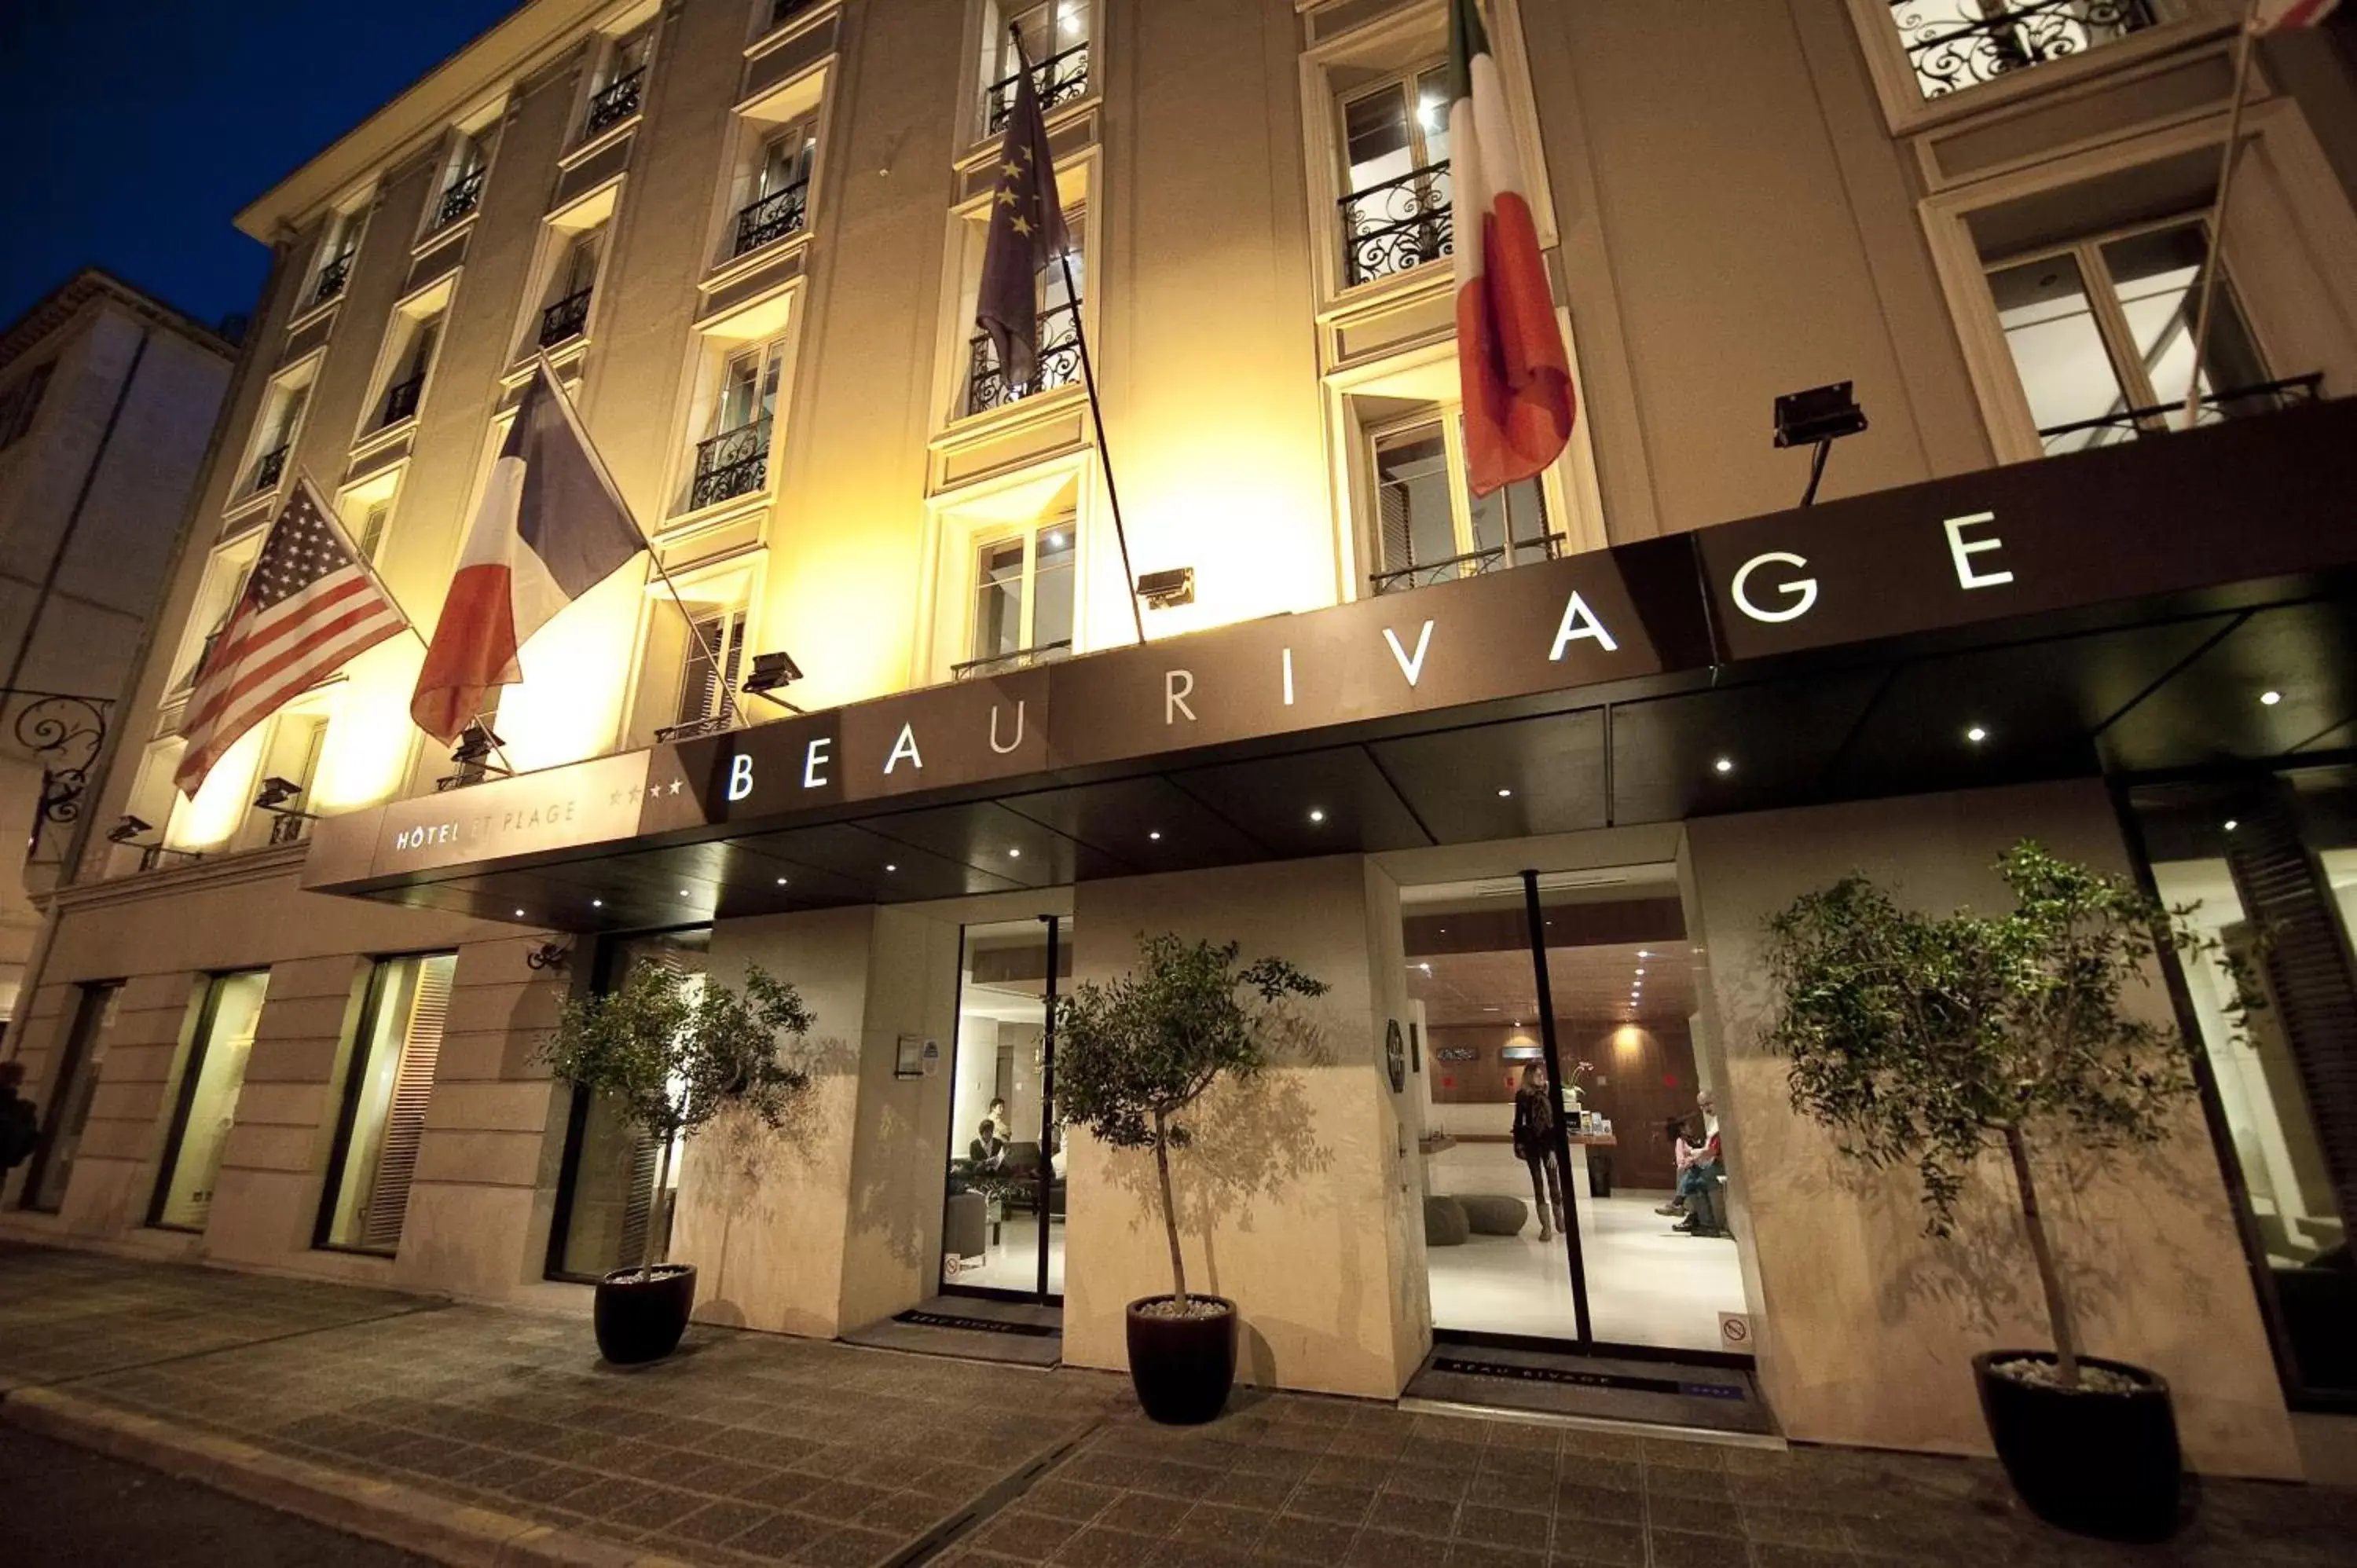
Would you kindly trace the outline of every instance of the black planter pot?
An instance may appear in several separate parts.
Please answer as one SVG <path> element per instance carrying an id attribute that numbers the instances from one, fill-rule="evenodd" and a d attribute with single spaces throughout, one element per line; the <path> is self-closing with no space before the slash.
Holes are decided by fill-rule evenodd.
<path id="1" fill-rule="evenodd" d="M 2052 1363 L 2054 1355 L 2042 1351 L 1996 1350 L 1974 1357 L 1982 1409 L 1996 1451 L 2014 1487 L 2035 1514 L 2064 1528 L 2119 1541 L 2163 1540 L 2178 1529 L 2183 1462 L 2167 1381 L 2150 1370 L 2120 1362 L 2083 1356 L 2081 1366 L 2100 1368 L 2135 1379 L 2141 1385 L 2131 1392 L 2070 1391 L 2027 1383 L 1994 1371 L 1995 1364 L 2024 1359 Z"/>
<path id="2" fill-rule="evenodd" d="M 1240 1319 L 1233 1303 L 1224 1298 L 1189 1294 L 1189 1301 L 1219 1308 L 1209 1316 L 1178 1317 L 1145 1314 L 1141 1308 L 1173 1299 L 1168 1295 L 1151 1296 L 1129 1303 L 1126 1315 L 1126 1340 L 1133 1386 L 1148 1418 L 1167 1424 L 1200 1424 L 1215 1419 L 1223 1408 L 1234 1380 Z"/>
<path id="3" fill-rule="evenodd" d="M 642 1277 L 636 1268 L 608 1273 L 596 1285 L 593 1323 L 600 1353 L 608 1362 L 631 1366 L 662 1359 L 677 1347 L 687 1325 L 695 1296 L 696 1273 L 692 1264 L 659 1265 Z"/>

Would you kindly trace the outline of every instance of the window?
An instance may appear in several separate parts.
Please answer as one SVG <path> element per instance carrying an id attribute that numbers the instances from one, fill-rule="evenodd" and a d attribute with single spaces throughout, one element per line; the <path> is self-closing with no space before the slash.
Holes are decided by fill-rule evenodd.
<path id="1" fill-rule="evenodd" d="M 1429 62 L 1354 92 L 1341 100 L 1343 178 L 1340 214 L 1347 285 L 1403 273 L 1452 253 L 1453 220 L 1448 155 L 1449 97 L 1447 65 Z"/>
<path id="2" fill-rule="evenodd" d="M 813 9 L 820 0 L 767 0 L 763 9 L 766 19 L 765 31 L 773 31 Z"/>
<path id="3" fill-rule="evenodd" d="M 277 780 L 293 787 L 280 804 L 271 809 L 251 804 L 243 841 L 251 845 L 298 843 L 306 840 L 315 819 L 307 808 L 307 796 L 316 779 L 328 729 L 328 714 L 318 711 L 302 711 L 303 697 L 296 698 L 296 704 L 276 714 L 268 727 L 268 737 L 256 778 L 261 780 Z"/>
<path id="4" fill-rule="evenodd" d="M 565 239 L 564 249 L 549 285 L 548 299 L 540 315 L 536 339 L 539 348 L 550 349 L 585 334 L 606 233 L 606 227 L 602 224 L 572 233 Z"/>
<path id="5" fill-rule="evenodd" d="M 456 285 L 455 274 L 447 276 L 399 304 L 393 313 L 381 354 L 374 397 L 365 407 L 362 437 L 405 424 L 417 416 Z"/>
<path id="6" fill-rule="evenodd" d="M 2041 64 L 2069 59 L 2154 25 L 2157 19 L 2153 0 L 1887 0 L 1889 17 L 1912 68 L 1917 88 L 1925 99 L 1933 99 Z"/>
<path id="7" fill-rule="evenodd" d="M 64 1046 L 22 1197 L 22 1207 L 42 1212 L 59 1211 L 90 1111 L 122 989 L 121 982 L 80 985 L 71 1028 Z"/>
<path id="8" fill-rule="evenodd" d="M 189 620 L 189 628 L 202 628 L 184 651 L 180 673 L 170 691 L 176 696 L 190 692 L 217 645 L 242 595 L 253 563 L 251 555 L 241 550 L 242 560 L 225 554 L 214 560 L 196 609 Z M 258 552 L 259 539 L 254 539 L 253 547 Z"/>
<path id="9" fill-rule="evenodd" d="M 365 562 L 375 564 L 392 510 L 392 499 L 387 499 L 367 502 L 355 539 L 359 553 Z"/>
<path id="10" fill-rule="evenodd" d="M 200 999 L 183 1059 L 178 1094 L 157 1185 L 151 1201 L 147 1223 L 156 1227 L 200 1231 L 204 1229 L 266 993 L 269 974 L 265 969 L 213 976 Z"/>
<path id="11" fill-rule="evenodd" d="M 974 571 L 973 610 L 967 660 L 952 668 L 957 678 L 1002 673 L 1069 656 L 1073 636 L 1076 517 L 1068 512 L 1039 527 L 1018 535 L 994 539 L 977 547 Z"/>
<path id="12" fill-rule="evenodd" d="M 763 489 L 767 484 L 771 430 L 779 391 L 785 347 L 781 339 L 732 352 L 725 360 L 711 419 L 711 434 L 696 445 L 686 510 L 694 510 Z"/>
<path id="13" fill-rule="evenodd" d="M 1069 274 L 1061 263 L 1044 267 L 1039 277 L 1038 360 L 1036 372 L 1028 382 L 1009 381 L 999 364 L 996 348 L 986 333 L 975 332 L 971 338 L 963 413 L 970 415 L 1009 405 L 1039 392 L 1081 384 L 1080 312 L 1087 272 L 1082 239 L 1086 231 L 1086 211 L 1072 206 L 1064 213 L 1073 249 L 1069 257 Z"/>
<path id="14" fill-rule="evenodd" d="M 741 606 L 696 611 L 683 643 L 680 679 L 673 711 L 673 722 L 658 734 L 658 740 L 676 740 L 732 726 L 736 714 L 736 692 L 742 663 L 747 612 Z"/>
<path id="15" fill-rule="evenodd" d="M 257 495 L 275 489 L 284 479 L 289 457 L 307 407 L 309 385 L 307 377 L 298 382 L 274 384 L 267 396 L 264 416 L 259 426 L 246 495 Z"/>
<path id="16" fill-rule="evenodd" d="M 1017 77 L 1021 69 L 1015 40 L 1019 35 L 1023 53 L 1031 63 L 1034 88 L 1044 113 L 1085 97 L 1090 90 L 1090 0 L 1048 0 L 1044 3 L 1017 7 L 985 6 L 985 87 L 981 106 L 984 137 L 1000 134 L 1015 104 Z"/>
<path id="17" fill-rule="evenodd" d="M 1987 278 L 1998 317 L 2044 449 L 2049 455 L 2108 445 L 2184 426 L 2182 403 L 2192 369 L 2192 333 L 2201 274 L 2210 255 L 2203 220 L 2189 219 L 2092 240 L 1991 268 Z M 2201 424 L 2262 412 L 2313 391 L 2316 379 L 2271 383 L 2234 296 L 2231 276 L 2222 276 L 2213 301 L 2202 371 Z"/>
<path id="18" fill-rule="evenodd" d="M 454 133 L 447 169 L 427 226 L 429 232 L 447 228 L 470 217 L 479 208 L 487 174 L 488 152 L 479 135 L 464 130 Z"/>
<path id="19" fill-rule="evenodd" d="M 397 1250 L 451 996 L 457 955 L 442 953 L 383 961 L 373 967 L 358 1036 L 351 1042 L 334 1155 L 315 1235 L 315 1245 L 389 1253 Z"/>
<path id="20" fill-rule="evenodd" d="M 0 393 L 0 449 L 10 446 L 28 434 L 37 414 L 54 369 L 54 362 L 37 365 Z"/>
<path id="21" fill-rule="evenodd" d="M 613 38 L 607 48 L 592 88 L 584 125 L 583 137 L 592 137 L 635 116 L 640 109 L 655 27 L 651 19 Z"/>
<path id="22" fill-rule="evenodd" d="M 1372 591 L 1378 594 L 1409 589 L 1555 557 L 1562 549 L 1561 537 L 1551 531 L 1543 484 L 1537 479 L 1523 480 L 1484 498 L 1472 498 L 1465 478 L 1461 416 L 1425 417 L 1373 435 Z"/>
<path id="23" fill-rule="evenodd" d="M 806 115 L 763 133 L 755 147 L 728 241 L 730 257 L 741 255 L 805 229 L 808 214 L 808 190 L 815 148 L 815 115 Z"/>
<path id="24" fill-rule="evenodd" d="M 328 217 L 317 250 L 312 282 L 302 300 L 306 307 L 320 306 L 341 296 L 349 282 L 350 268 L 358 248 L 361 219 L 360 213 L 336 210 Z"/>

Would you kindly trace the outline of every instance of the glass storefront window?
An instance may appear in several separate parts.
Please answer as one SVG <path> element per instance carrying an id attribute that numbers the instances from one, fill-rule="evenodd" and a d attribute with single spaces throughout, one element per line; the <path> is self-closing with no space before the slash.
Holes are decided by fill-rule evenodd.
<path id="1" fill-rule="evenodd" d="M 457 955 L 446 953 L 386 960 L 374 967 L 363 1017 L 346 1069 L 344 1112 L 315 1244 L 389 1253 L 397 1250 L 449 1004 Z"/>
<path id="2" fill-rule="evenodd" d="M 1060 990 L 1070 980 L 1071 921 L 1033 919 L 967 927 L 964 933 L 943 1211 L 942 1279 L 943 1289 L 1060 1298 L 1063 1288 L 1065 1196 L 1063 1138 L 1046 1118 L 1049 1069 L 1046 1010 L 1051 950 Z"/>
<path id="3" fill-rule="evenodd" d="M 682 1163 L 675 1141 L 662 1192 L 656 1191 L 659 1143 L 623 1119 L 609 1101 L 576 1091 L 571 1110 L 548 1268 L 553 1277 L 590 1281 L 619 1269 L 634 1266 L 647 1254 L 650 1242 L 668 1237 Z M 710 929 L 704 928 L 613 941 L 603 955 L 601 988 L 618 987 L 638 964 L 655 962 L 697 977 L 706 970 Z"/>
<path id="4" fill-rule="evenodd" d="M 183 1067 L 177 1109 L 149 1217 L 151 1225 L 199 1231 L 204 1229 L 267 990 L 267 970 L 220 975 L 211 980 L 201 1001 Z"/>
<path id="5" fill-rule="evenodd" d="M 118 982 L 81 985 L 72 1027 L 65 1046 L 22 1198 L 23 1208 L 50 1213 L 59 1211 L 83 1132 L 122 988 Z"/>

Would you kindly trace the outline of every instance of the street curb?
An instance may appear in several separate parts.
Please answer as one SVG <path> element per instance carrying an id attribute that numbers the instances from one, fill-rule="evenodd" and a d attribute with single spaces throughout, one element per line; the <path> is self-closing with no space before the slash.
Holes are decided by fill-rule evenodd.
<path id="1" fill-rule="evenodd" d="M 0 1421 L 39 1435 L 67 1442 L 464 1568 L 692 1568 L 681 1560 L 438 1496 L 401 1484 L 362 1477 L 278 1455 L 231 1437 L 197 1431 L 46 1388 L 29 1386 L 0 1398 Z"/>

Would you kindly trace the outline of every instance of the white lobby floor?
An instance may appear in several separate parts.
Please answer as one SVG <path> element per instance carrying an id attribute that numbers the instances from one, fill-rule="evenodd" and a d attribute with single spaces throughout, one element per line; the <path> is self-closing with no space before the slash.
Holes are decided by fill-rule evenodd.
<path id="1" fill-rule="evenodd" d="M 964 1266 L 944 1275 L 944 1283 L 1032 1292 L 1038 1288 L 1038 1219 L 1028 1214 L 1006 1218 L 999 1228 L 998 1237 L 981 1260 L 964 1260 Z M 1064 1226 L 1060 1222 L 1051 1224 L 1049 1236 L 1049 1292 L 1060 1294 L 1063 1288 Z"/>
<path id="2" fill-rule="evenodd" d="M 1745 1311 L 1740 1270 L 1732 1240 L 1691 1237 L 1673 1230 L 1674 1220 L 1652 1212 L 1666 1193 L 1627 1192 L 1606 1199 L 1579 1195 L 1582 1245 L 1593 1335 L 1599 1340 L 1679 1349 L 1715 1350 L 1721 1346 L 1717 1313 Z M 1472 1236 L 1463 1246 L 1426 1248 L 1430 1294 L 1436 1327 L 1568 1338 L 1577 1332 L 1566 1245 L 1558 1238 L 1541 1243 L 1534 1214 L 1519 1237 Z"/>

